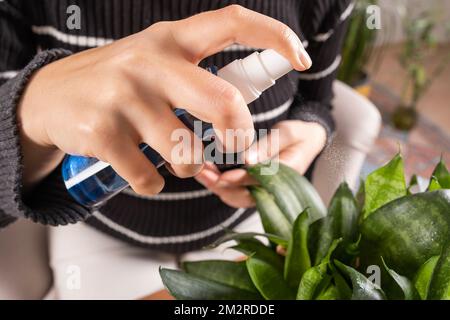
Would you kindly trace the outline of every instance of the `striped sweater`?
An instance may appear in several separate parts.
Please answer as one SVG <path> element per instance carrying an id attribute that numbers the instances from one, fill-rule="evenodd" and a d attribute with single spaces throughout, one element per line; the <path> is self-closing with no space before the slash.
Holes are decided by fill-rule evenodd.
<path id="1" fill-rule="evenodd" d="M 162 193 L 151 197 L 143 197 L 136 194 L 130 189 L 124 191 L 98 210 L 92 211 L 77 204 L 66 191 L 58 168 L 25 198 L 22 194 L 21 179 L 22 161 L 16 117 L 16 108 L 24 88 L 35 70 L 55 60 L 92 47 L 101 46 L 141 30 L 158 21 L 181 19 L 203 11 L 216 9 L 234 3 L 238 3 L 248 8 L 278 19 L 291 27 L 300 37 L 313 60 L 313 67 L 305 73 L 292 72 L 263 94 L 260 99 L 249 105 L 256 129 L 269 129 L 277 122 L 288 119 L 319 122 L 331 136 L 333 129 L 333 121 L 331 115 L 332 84 L 341 58 L 339 54 L 345 30 L 345 22 L 354 4 L 349 0 L 120 0 L 2 0 L 0 6 L 0 228 L 19 218 L 27 218 L 39 223 L 53 225 L 63 225 L 83 220 L 100 230 L 136 245 L 163 251 L 179 253 L 201 248 L 221 236 L 225 229 L 233 227 L 251 214 L 253 210 L 235 209 L 227 206 L 193 179 L 178 179 L 162 169 L 166 184 Z M 204 60 L 201 65 L 222 66 L 238 58 L 243 58 L 256 49 L 233 45 L 222 52 Z M 68 7 L 74 4 L 81 9 L 81 29 L 71 30 L 67 27 Z"/>

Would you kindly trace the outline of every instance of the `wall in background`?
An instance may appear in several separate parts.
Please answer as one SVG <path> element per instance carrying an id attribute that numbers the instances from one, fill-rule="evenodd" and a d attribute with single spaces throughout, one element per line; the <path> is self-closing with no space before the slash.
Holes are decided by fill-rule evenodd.
<path id="1" fill-rule="evenodd" d="M 401 5 L 405 5 L 408 11 L 415 15 L 429 8 L 438 7 L 443 9 L 437 11 L 436 13 L 441 21 L 450 21 L 450 0 L 379 0 L 380 7 L 382 8 L 382 12 L 383 28 L 388 28 L 389 32 L 392 33 L 392 42 L 399 42 L 403 40 L 403 36 L 401 24 L 401 12 L 396 11 Z M 438 29 L 437 35 L 440 40 L 444 40 L 445 28 L 442 24 Z"/>

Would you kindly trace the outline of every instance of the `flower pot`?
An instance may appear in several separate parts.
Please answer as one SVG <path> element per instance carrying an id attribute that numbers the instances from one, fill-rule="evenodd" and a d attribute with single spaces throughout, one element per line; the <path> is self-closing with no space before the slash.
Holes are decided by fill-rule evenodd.
<path id="1" fill-rule="evenodd" d="M 415 126 L 417 124 L 418 114 L 415 107 L 411 106 L 405 106 L 399 105 L 393 113 L 392 116 L 392 123 L 395 128 L 399 130 L 408 131 L 412 130 Z"/>
<path id="2" fill-rule="evenodd" d="M 359 93 L 365 97 L 369 97 L 372 91 L 372 85 L 370 79 L 370 78 L 367 73 L 363 72 L 359 75 L 359 76 L 356 81 L 353 82 L 352 87 Z"/>

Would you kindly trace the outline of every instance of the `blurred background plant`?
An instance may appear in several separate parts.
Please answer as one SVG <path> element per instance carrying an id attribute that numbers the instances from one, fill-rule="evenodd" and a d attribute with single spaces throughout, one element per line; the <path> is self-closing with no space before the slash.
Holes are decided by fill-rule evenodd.
<path id="1" fill-rule="evenodd" d="M 409 179 L 413 173 L 417 173 L 421 187 L 426 187 L 429 183 L 428 178 L 441 157 L 450 163 L 450 91 L 448 87 L 450 80 L 450 0 L 355 0 L 355 7 L 350 20 L 342 54 L 342 63 L 338 75 L 340 80 L 352 86 L 374 103 L 382 114 L 383 124 L 381 133 L 369 154 L 362 171 L 362 176 L 366 176 L 376 168 L 385 163 L 401 148 L 405 156 L 405 169 Z M 379 28 L 370 28 L 369 21 L 378 10 Z"/>
<path id="2" fill-rule="evenodd" d="M 417 112 L 416 107 L 418 102 L 435 81 L 437 80 L 450 62 L 450 52 L 440 58 L 435 67 L 431 69 L 426 66 L 426 62 L 434 58 L 436 51 L 438 42 L 435 33 L 439 20 L 438 14 L 432 9 L 421 13 L 417 16 L 406 14 L 404 20 L 404 27 L 405 41 L 401 52 L 398 58 L 399 63 L 406 72 L 407 77 L 405 78 L 401 95 L 401 103 L 394 112 L 392 116 L 392 122 L 397 129 L 404 130 L 410 130 L 417 124 Z M 447 23 L 446 30 L 446 34 L 447 40 L 450 40 L 450 23 Z"/>
<path id="3" fill-rule="evenodd" d="M 376 28 L 367 28 L 367 8 L 372 5 L 376 5 L 378 0 L 361 0 L 355 2 L 355 7 L 351 16 L 346 37 L 344 43 L 342 54 L 342 60 L 338 75 L 338 79 L 356 88 L 361 93 L 368 96 L 370 92 L 368 85 L 368 74 L 365 70 L 366 65 L 373 55 L 375 47 L 374 45 L 378 31 Z"/>
<path id="4" fill-rule="evenodd" d="M 350 18 L 347 34 L 344 41 L 341 65 L 338 74 L 338 79 L 353 87 L 360 93 L 367 97 L 370 97 L 372 86 L 372 77 L 375 76 L 378 69 L 369 67 L 372 65 L 380 65 L 385 55 L 385 50 L 389 43 L 393 41 L 395 34 L 400 27 L 398 19 L 399 14 L 397 6 L 385 6 L 381 8 L 379 5 L 380 0 L 356 0 L 354 9 Z M 386 25 L 390 27 L 382 27 Z"/>

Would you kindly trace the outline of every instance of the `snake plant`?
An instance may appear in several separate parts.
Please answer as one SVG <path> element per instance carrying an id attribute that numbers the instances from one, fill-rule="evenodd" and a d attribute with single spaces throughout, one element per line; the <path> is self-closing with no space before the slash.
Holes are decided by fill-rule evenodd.
<path id="1" fill-rule="evenodd" d="M 311 184 L 294 170 L 281 164 L 277 173 L 273 175 L 261 175 L 263 164 L 247 168 L 249 172 L 260 184 L 251 188 L 266 234 L 247 233 L 241 234 L 231 232 L 214 244 L 230 243 L 231 248 L 242 253 L 246 260 L 240 261 L 213 260 L 209 261 L 184 262 L 182 270 L 160 269 L 160 274 L 167 289 L 176 299 L 266 299 L 270 300 L 283 299 L 315 300 L 354 299 L 373 300 L 396 299 L 412 300 L 421 299 L 450 299 L 450 175 L 444 163 L 440 162 L 433 173 L 429 187 L 425 192 L 413 193 L 410 185 L 405 182 L 403 161 L 399 154 L 391 162 L 368 175 L 356 197 L 345 182 L 336 191 L 327 210 Z M 260 241 L 264 236 L 268 241 Z"/>

